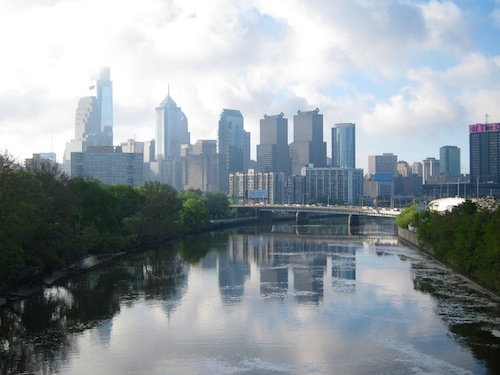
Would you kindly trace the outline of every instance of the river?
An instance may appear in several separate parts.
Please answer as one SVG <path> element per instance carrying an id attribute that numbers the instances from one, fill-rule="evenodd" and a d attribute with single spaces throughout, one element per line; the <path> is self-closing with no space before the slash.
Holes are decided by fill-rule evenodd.
<path id="1" fill-rule="evenodd" d="M 343 221 L 331 219 L 302 226 L 281 223 L 267 228 L 248 227 L 191 238 L 125 257 L 97 267 L 86 273 L 63 280 L 24 300 L 4 306 L 0 311 L 0 369 L 3 374 L 258 374 L 500 374 L 500 324 L 499 301 L 421 253 L 399 243 L 393 220 L 368 218 L 350 232 Z"/>

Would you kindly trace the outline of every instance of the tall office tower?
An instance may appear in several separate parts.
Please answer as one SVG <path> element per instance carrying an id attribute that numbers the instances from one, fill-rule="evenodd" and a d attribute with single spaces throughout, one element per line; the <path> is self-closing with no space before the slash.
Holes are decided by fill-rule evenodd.
<path id="1" fill-rule="evenodd" d="M 323 142 L 323 115 L 319 113 L 319 109 L 314 109 L 316 110 L 303 112 L 299 110 L 294 117 L 294 141 L 290 144 L 291 166 L 291 174 L 300 176 L 302 168 L 307 167 L 311 164 L 316 168 L 326 167 L 326 142 Z"/>
<path id="2" fill-rule="evenodd" d="M 440 165 L 440 160 L 436 160 L 434 157 L 429 157 L 422 161 L 422 183 L 424 184 L 435 183 L 439 183 Z"/>
<path id="3" fill-rule="evenodd" d="M 250 133 L 244 131 L 244 120 L 240 110 L 224 109 L 220 116 L 218 127 L 218 153 L 226 155 L 228 173 L 242 172 L 246 173 L 250 160 Z"/>
<path id="4" fill-rule="evenodd" d="M 440 174 L 443 174 L 451 176 L 460 176 L 460 161 L 461 163 L 460 154 L 460 149 L 456 146 L 444 146 L 440 148 Z"/>
<path id="5" fill-rule="evenodd" d="M 76 110 L 75 123 L 75 138 L 67 143 L 63 160 L 63 168 L 70 176 L 71 170 L 71 152 L 85 152 L 88 146 L 113 146 L 113 106 L 112 83 L 110 79 L 110 67 L 102 67 L 93 71 L 91 75 L 91 81 L 89 87 L 90 95 L 80 99 Z"/>
<path id="6" fill-rule="evenodd" d="M 381 155 L 369 155 L 369 169 L 368 174 L 373 176 L 374 175 L 379 175 L 383 174 L 386 175 L 390 175 L 394 177 L 397 176 L 397 156 L 391 153 L 384 153 Z"/>
<path id="7" fill-rule="evenodd" d="M 159 159 L 169 160 L 180 159 L 181 155 L 181 144 L 190 144 L 190 135 L 188 131 L 188 121 L 185 115 L 168 93 L 166 97 L 156 109 L 156 114 L 157 116 L 155 133 L 156 147 L 156 158 Z"/>
<path id="8" fill-rule="evenodd" d="M 469 126 L 470 167 L 470 172 L 471 182 L 479 184 L 481 183 L 500 184 L 500 123 L 487 123 L 485 124 L 477 124 Z"/>
<path id="9" fill-rule="evenodd" d="M 355 168 L 355 123 L 340 123 L 333 126 L 332 131 L 332 167 L 337 168 Z"/>
<path id="10" fill-rule="evenodd" d="M 260 120 L 260 143 L 257 147 L 257 172 L 265 172 L 283 173 L 286 175 L 290 175 L 290 160 L 288 142 L 288 119 L 284 118 L 284 113 L 277 114 L 272 116 L 264 115 L 264 118 Z"/>

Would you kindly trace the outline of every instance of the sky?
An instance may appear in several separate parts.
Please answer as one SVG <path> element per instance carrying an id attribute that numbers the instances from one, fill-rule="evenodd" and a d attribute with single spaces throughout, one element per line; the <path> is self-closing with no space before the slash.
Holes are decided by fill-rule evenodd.
<path id="1" fill-rule="evenodd" d="M 263 116 L 284 113 L 288 119 L 289 142 L 293 142 L 293 116 L 298 112 L 319 109 L 324 118 L 324 139 L 327 143 L 327 155 L 331 157 L 331 128 L 335 123 L 352 122 L 356 124 L 356 166 L 368 171 L 368 156 L 392 153 L 410 163 L 432 157 L 439 158 L 439 148 L 448 145 L 460 147 L 462 173 L 469 173 L 469 147 L 468 124 L 500 122 L 500 0 L 210 0 L 0 0 L 0 150 L 21 161 L 35 153 L 54 152 L 61 163 L 66 142 L 74 138 L 76 110 L 79 98 L 87 96 L 91 71 L 98 66 L 110 66 L 114 100 L 114 141 L 116 145 L 129 139 L 147 141 L 155 138 L 155 109 L 168 93 L 187 116 L 192 143 L 199 139 L 216 139 L 219 116 L 224 108 L 240 110 L 244 117 L 244 129 L 251 132 L 252 159 L 256 159 L 256 145 L 260 142 L 259 121 Z"/>

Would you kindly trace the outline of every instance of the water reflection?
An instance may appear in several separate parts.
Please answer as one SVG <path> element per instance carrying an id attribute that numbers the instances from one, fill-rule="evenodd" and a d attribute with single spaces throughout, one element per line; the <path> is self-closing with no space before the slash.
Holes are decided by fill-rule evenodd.
<path id="1" fill-rule="evenodd" d="M 483 294 L 463 288 L 463 280 L 430 262 L 426 257 L 399 245 L 392 226 L 386 221 L 366 221 L 349 236 L 342 221 L 334 218 L 327 225 L 316 223 L 305 226 L 278 224 L 263 232 L 258 228 L 246 228 L 189 239 L 121 259 L 49 288 L 30 298 L 0 310 L 0 373 L 116 374 L 120 373 L 165 374 L 233 373 L 328 374 L 334 367 L 337 373 L 494 373 L 499 371 L 498 355 L 500 330 L 498 304 Z"/>

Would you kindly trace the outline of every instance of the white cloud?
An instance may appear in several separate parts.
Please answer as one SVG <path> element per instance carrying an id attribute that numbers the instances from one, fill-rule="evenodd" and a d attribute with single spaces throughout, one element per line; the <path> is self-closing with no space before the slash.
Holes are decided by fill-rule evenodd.
<path id="1" fill-rule="evenodd" d="M 259 142 L 259 120 L 263 114 L 285 113 L 292 134 L 293 116 L 298 110 L 320 109 L 325 121 L 325 140 L 329 141 L 331 125 L 336 122 L 356 121 L 358 127 L 358 165 L 366 165 L 366 153 L 392 152 L 382 147 L 395 145 L 386 141 L 388 137 L 398 137 L 403 158 L 423 159 L 424 151 L 411 152 L 405 138 L 411 138 L 411 146 L 421 139 L 423 148 L 434 147 L 425 138 L 434 133 L 438 142 L 458 144 L 466 149 L 466 130 L 460 135 L 461 128 L 471 122 L 481 122 L 487 112 L 492 120 L 500 121 L 495 105 L 500 87 L 498 79 L 499 59 L 483 45 L 476 44 L 467 12 L 458 2 L 433 0 L 426 2 L 404 0 L 331 2 L 291 0 L 287 1 L 171 0 L 120 1 L 118 13 L 117 2 L 106 0 L 21 1 L 0 3 L 0 48 L 5 52 L 0 63 L 0 111 L 0 146 L 24 158 L 35 152 L 47 151 L 53 138 L 55 152 L 61 157 L 65 142 L 73 137 L 75 109 L 80 96 L 85 96 L 90 69 L 99 65 L 110 66 L 114 89 L 115 111 L 115 144 L 133 136 L 145 141 L 154 137 L 155 108 L 166 96 L 169 83 L 172 96 L 188 117 L 192 140 L 216 137 L 218 116 L 223 108 L 239 108 L 245 117 L 245 127 L 252 132 L 253 147 Z M 446 125 L 458 132 L 450 140 Z"/>

